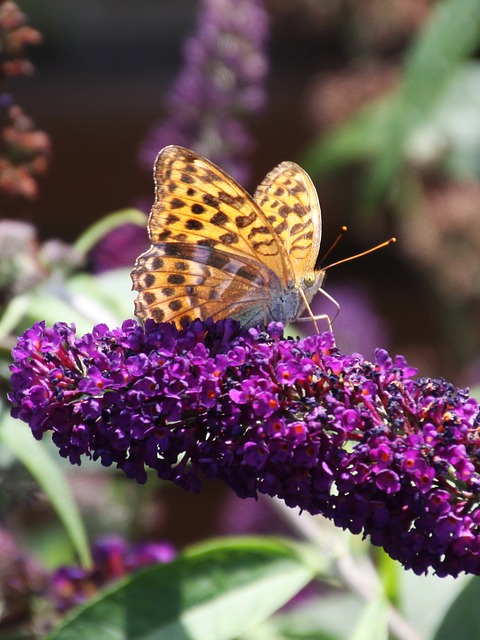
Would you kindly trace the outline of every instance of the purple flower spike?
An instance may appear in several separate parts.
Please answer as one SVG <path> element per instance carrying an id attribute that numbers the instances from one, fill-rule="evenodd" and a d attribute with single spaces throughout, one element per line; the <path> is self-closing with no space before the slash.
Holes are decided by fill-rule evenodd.
<path id="1" fill-rule="evenodd" d="M 60 323 L 49 329 L 41 322 L 24 333 L 13 352 L 11 401 L 13 415 L 27 422 L 38 440 L 49 430 L 61 455 L 78 464 L 83 456 L 99 460 L 105 465 L 115 464 L 129 477 L 145 483 L 147 468 L 185 488 L 199 491 L 202 476 L 220 478 L 241 497 L 256 497 L 258 492 L 282 498 L 287 505 L 330 518 L 340 527 L 362 534 L 419 575 L 433 568 L 438 575 L 480 574 L 479 440 L 479 405 L 468 393 L 441 379 L 414 379 L 415 372 L 402 357 L 391 358 L 386 351 L 377 350 L 373 363 L 359 355 L 342 355 L 329 332 L 298 340 L 283 338 L 281 325 L 271 324 L 266 332 L 240 329 L 238 323 L 228 320 L 197 322 L 182 330 L 148 320 L 144 328 L 128 320 L 117 330 L 98 324 L 90 334 L 77 338 L 73 327 Z"/>
<path id="2" fill-rule="evenodd" d="M 253 140 L 242 121 L 244 117 L 261 110 L 265 100 L 264 82 L 267 72 L 268 65 L 265 53 L 265 43 L 268 31 L 268 17 L 261 0 L 201 0 L 196 33 L 186 41 L 184 48 L 184 64 L 168 99 L 166 119 L 155 125 L 142 145 L 139 154 L 139 165 L 150 171 L 159 150 L 165 146 L 175 144 L 191 148 L 216 163 L 241 183 L 245 183 L 249 177 L 246 159 L 253 146 Z"/>

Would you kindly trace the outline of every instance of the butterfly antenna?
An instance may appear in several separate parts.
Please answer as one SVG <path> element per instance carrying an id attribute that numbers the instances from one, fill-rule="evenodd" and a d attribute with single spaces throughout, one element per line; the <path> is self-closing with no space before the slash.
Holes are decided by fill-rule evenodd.
<path id="1" fill-rule="evenodd" d="M 323 272 L 330 268 L 364 256 L 377 250 L 396 242 L 396 238 L 393 237 L 367 250 L 346 258 L 342 259 L 338 261 L 328 265 L 329 266 L 323 268 Z M 337 240 L 333 246 L 338 242 L 338 238 Z M 331 252 L 328 250 L 327 255 Z"/>
<path id="2" fill-rule="evenodd" d="M 340 231 L 337 237 L 326 252 L 319 261 L 319 264 L 323 263 L 328 256 L 337 245 L 342 238 L 346 231 L 348 230 L 346 226 L 342 226 Z"/>

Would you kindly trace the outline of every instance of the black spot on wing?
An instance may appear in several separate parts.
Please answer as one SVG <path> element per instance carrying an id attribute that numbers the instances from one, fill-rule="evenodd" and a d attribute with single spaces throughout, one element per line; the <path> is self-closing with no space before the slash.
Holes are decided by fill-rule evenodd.
<path id="1" fill-rule="evenodd" d="M 210 300 L 214 300 L 218 299 L 219 295 L 218 291 L 214 287 L 210 288 L 208 295 L 208 299 Z"/>
<path id="2" fill-rule="evenodd" d="M 180 258 L 184 257 L 184 251 L 182 251 L 182 247 L 181 246 L 174 243 L 167 243 L 164 247 L 163 249 L 166 256 L 172 257 L 176 257 Z"/>
<path id="3" fill-rule="evenodd" d="M 253 282 L 257 284 L 263 284 L 262 280 L 257 273 L 246 267 L 242 267 L 237 271 L 236 275 L 241 278 L 248 281 Z"/>
<path id="4" fill-rule="evenodd" d="M 188 184 L 192 184 L 195 182 L 195 178 L 190 175 L 187 173 L 182 173 L 180 178 L 181 182 Z"/>
<path id="5" fill-rule="evenodd" d="M 181 260 L 180 260 L 176 262 L 175 263 L 174 267 L 179 271 L 187 271 L 188 269 L 189 268 L 187 263 Z"/>
<path id="6" fill-rule="evenodd" d="M 146 291 L 144 292 L 143 293 L 143 299 L 147 306 L 149 306 L 155 303 L 156 301 L 156 296 L 152 292 Z"/>
<path id="7" fill-rule="evenodd" d="M 229 220 L 227 215 L 222 212 L 218 211 L 220 212 L 215 213 L 209 221 L 217 226 L 219 226 L 223 227 L 228 221 Z"/>
<path id="8" fill-rule="evenodd" d="M 184 284 L 185 280 L 185 276 L 181 274 L 175 273 L 173 273 L 168 276 L 167 280 L 170 284 L 175 285 L 179 285 Z"/>
<path id="9" fill-rule="evenodd" d="M 173 209 L 182 208 L 186 206 L 186 205 L 185 201 L 179 198 L 172 198 L 169 203 L 169 206 Z"/>
<path id="10" fill-rule="evenodd" d="M 240 215 L 235 218 L 235 222 L 238 228 L 244 228 L 250 225 L 255 221 L 257 217 L 256 213 L 253 210 L 248 216 Z"/>
<path id="11" fill-rule="evenodd" d="M 182 304 L 181 300 L 180 300 L 177 299 L 173 300 L 168 303 L 169 308 L 173 311 L 177 311 L 181 309 L 183 305 Z"/>
<path id="12" fill-rule="evenodd" d="M 230 245 L 238 243 L 238 235 L 232 232 L 228 232 L 219 237 L 219 239 L 223 244 Z"/>
<path id="13" fill-rule="evenodd" d="M 210 267 L 216 268 L 221 270 L 230 262 L 230 258 L 216 252 L 211 252 L 206 262 Z"/>
<path id="14" fill-rule="evenodd" d="M 296 194 L 306 193 L 306 191 L 307 191 L 305 187 L 301 182 L 297 182 L 295 186 L 290 189 L 291 193 Z"/>
<path id="15" fill-rule="evenodd" d="M 168 229 L 164 230 L 158 234 L 158 240 L 160 241 L 164 241 L 168 239 L 172 234 L 172 231 Z"/>
<path id="16" fill-rule="evenodd" d="M 263 226 L 259 226 L 261 227 L 255 227 L 249 232 L 248 237 L 250 240 L 254 237 L 259 234 L 264 235 L 270 235 L 270 231 L 267 227 Z"/>
<path id="17" fill-rule="evenodd" d="M 214 248 L 217 243 L 217 241 L 213 239 L 209 238 L 201 238 L 196 244 L 199 246 L 205 247 L 209 247 Z"/>
<path id="18" fill-rule="evenodd" d="M 207 193 L 203 193 L 205 194 L 202 194 L 202 201 L 207 205 L 213 208 L 218 208 L 220 201 L 216 197 L 211 194 Z"/>
<path id="19" fill-rule="evenodd" d="M 162 322 L 163 321 L 165 316 L 165 313 L 161 308 L 158 307 L 151 309 L 150 312 L 154 320 L 158 323 Z"/>
<path id="20" fill-rule="evenodd" d="M 185 224 L 185 227 L 189 230 L 201 230 L 204 226 L 202 222 L 199 220 L 192 219 L 188 219 Z"/>

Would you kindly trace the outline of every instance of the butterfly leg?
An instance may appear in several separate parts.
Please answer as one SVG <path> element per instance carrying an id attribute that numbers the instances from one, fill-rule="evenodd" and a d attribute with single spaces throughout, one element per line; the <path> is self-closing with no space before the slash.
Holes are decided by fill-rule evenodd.
<path id="1" fill-rule="evenodd" d="M 320 293 L 328 299 L 336 308 L 336 312 L 332 320 L 329 319 L 329 323 L 330 329 L 331 331 L 331 325 L 338 315 L 340 311 L 340 305 L 336 299 L 325 291 L 324 289 L 320 288 L 319 288 L 318 292 Z M 323 315 L 317 317 L 317 319 L 326 317 L 328 318 L 328 315 L 322 314 Z"/>
<path id="2" fill-rule="evenodd" d="M 310 320 L 314 322 L 315 329 L 319 334 L 319 329 L 316 320 L 318 319 L 314 315 L 312 311 L 308 300 L 303 290 L 301 288 L 299 291 L 305 305 L 305 309 L 306 309 L 310 317 L 301 318 L 297 318 L 296 321 L 306 321 Z M 331 327 L 331 323 L 329 321 L 329 327 Z"/>
<path id="3" fill-rule="evenodd" d="M 331 296 L 323 289 L 319 287 L 318 292 L 325 296 L 335 306 L 337 310 L 332 320 L 328 314 L 320 314 L 315 316 L 312 311 L 309 303 L 303 291 L 300 289 L 300 293 L 303 299 L 309 317 L 301 317 L 296 319 L 297 322 L 313 321 L 316 331 L 319 332 L 319 329 L 316 321 L 325 319 L 327 322 L 329 331 L 333 332 L 332 323 L 338 315 L 340 311 L 340 306 L 337 300 Z"/>
<path id="4" fill-rule="evenodd" d="M 326 320 L 328 327 L 328 331 L 333 332 L 332 322 L 328 314 L 324 314 L 312 315 L 308 317 L 300 317 L 295 319 L 295 322 L 313 322 L 317 333 L 321 333 L 317 323 L 318 320 Z"/>

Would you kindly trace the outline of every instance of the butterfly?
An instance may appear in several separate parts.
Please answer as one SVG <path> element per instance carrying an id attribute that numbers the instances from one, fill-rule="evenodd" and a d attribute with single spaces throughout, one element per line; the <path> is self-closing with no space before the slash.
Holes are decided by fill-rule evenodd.
<path id="1" fill-rule="evenodd" d="M 313 318 L 309 305 L 313 297 L 320 290 L 326 272 L 316 267 L 322 232 L 320 206 L 316 190 L 308 174 L 295 162 L 282 162 L 265 177 L 252 198 L 243 187 L 216 165 L 194 152 L 173 144 L 160 151 L 154 165 L 155 199 L 148 222 L 148 231 L 152 246 L 139 256 L 131 275 L 134 289 L 138 293 L 135 303 L 135 313 L 142 321 L 151 318 L 158 322 L 172 321 L 179 327 L 184 327 L 194 319 L 233 317 L 245 327 L 265 325 L 274 320 L 284 324 L 299 319 L 305 307 Z"/>

